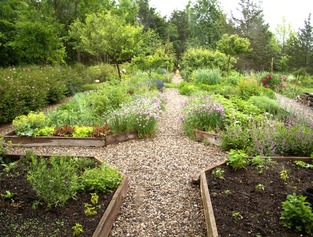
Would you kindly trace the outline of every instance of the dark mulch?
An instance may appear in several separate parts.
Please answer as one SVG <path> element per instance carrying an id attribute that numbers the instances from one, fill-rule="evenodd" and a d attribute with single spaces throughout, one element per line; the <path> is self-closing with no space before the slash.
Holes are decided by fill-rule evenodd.
<path id="1" fill-rule="evenodd" d="M 255 166 L 250 166 L 245 170 L 234 171 L 231 167 L 225 164 L 220 167 L 225 171 L 224 175 L 224 179 L 213 178 L 211 172 L 207 171 L 206 174 L 210 193 L 219 236 L 223 237 L 228 236 L 244 237 L 251 236 L 281 237 L 310 236 L 305 234 L 286 229 L 281 225 L 279 220 L 282 209 L 282 202 L 286 200 L 287 194 L 291 194 L 295 191 L 299 196 L 307 187 L 313 187 L 313 170 L 300 168 L 296 166 L 293 162 L 280 162 L 265 169 L 260 173 Z M 289 177 L 286 182 L 281 179 L 280 173 L 283 169 L 288 170 Z M 264 191 L 256 188 L 258 184 L 264 185 Z"/>
<path id="2" fill-rule="evenodd" d="M 28 236 L 26 237 L 54 236 L 58 237 L 65 236 L 72 236 L 73 232 L 72 227 L 77 223 L 82 224 L 84 232 L 81 236 L 91 236 L 95 230 L 114 193 L 103 195 L 99 194 L 99 201 L 97 207 L 97 215 L 91 216 L 86 216 L 84 213 L 84 203 L 90 203 L 91 194 L 87 193 L 79 193 L 77 196 L 77 200 L 70 200 L 63 209 L 62 207 L 48 209 L 44 204 L 34 209 L 32 206 L 38 198 L 26 179 L 26 170 L 19 168 L 15 169 L 7 175 L 0 167 L 0 194 L 4 194 L 7 190 L 14 193 L 13 201 L 9 200 L 5 200 L 0 196 L 0 236 L 5 237 Z"/>

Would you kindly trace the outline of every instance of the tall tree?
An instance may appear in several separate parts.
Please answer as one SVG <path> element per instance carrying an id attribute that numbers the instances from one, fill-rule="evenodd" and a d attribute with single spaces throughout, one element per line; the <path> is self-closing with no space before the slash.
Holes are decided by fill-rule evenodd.
<path id="1" fill-rule="evenodd" d="M 249 52 L 249 48 L 250 44 L 249 40 L 246 38 L 241 38 L 237 35 L 232 35 L 224 34 L 221 39 L 217 44 L 217 48 L 220 52 L 224 53 L 228 56 L 227 69 L 229 70 L 231 58 L 233 57 L 236 59 L 242 54 L 248 52 Z"/>
<path id="2" fill-rule="evenodd" d="M 269 30 L 269 25 L 264 22 L 264 18 L 263 11 L 259 5 L 252 0 L 240 0 L 239 5 L 239 18 L 233 17 L 232 21 L 235 27 L 236 32 L 239 36 L 250 39 L 251 47 L 252 51 L 242 56 L 239 61 L 238 66 L 243 69 L 265 70 L 269 69 L 273 58 L 275 54 L 275 52 L 271 44 L 272 40 L 272 34 Z"/>
<path id="3" fill-rule="evenodd" d="M 217 42 L 225 32 L 226 22 L 226 16 L 222 12 L 218 4 L 217 0 L 198 0 L 192 4 L 191 3 L 187 6 L 187 10 L 189 15 L 189 23 L 191 32 L 190 35 L 190 45 L 197 47 L 208 47 L 214 49 Z"/>
<path id="4" fill-rule="evenodd" d="M 115 64 L 120 78 L 121 78 L 119 63 L 129 60 L 139 52 L 140 47 L 143 42 L 142 38 L 143 30 L 141 26 L 128 24 L 125 19 L 109 12 L 104 12 L 100 13 L 95 13 L 87 15 L 86 21 L 85 23 L 77 21 L 73 26 L 73 30 L 80 35 L 82 50 L 99 57 L 106 55 L 108 55 L 110 60 Z M 76 30 L 80 28 L 80 31 Z"/>
<path id="5" fill-rule="evenodd" d="M 304 22 L 304 28 L 298 30 L 297 37 L 292 37 L 288 48 L 288 55 L 289 57 L 288 64 L 291 68 L 295 70 L 297 69 L 304 68 L 308 73 L 312 74 L 313 72 L 313 28 L 311 24 L 311 15 L 310 13 L 308 17 Z"/>
<path id="6" fill-rule="evenodd" d="M 286 71 L 287 69 L 287 62 L 288 58 L 287 53 L 287 46 L 289 41 L 295 34 L 295 33 L 292 29 L 291 24 L 287 22 L 285 17 L 283 17 L 281 23 L 277 25 L 276 29 L 275 30 L 275 34 L 277 41 L 279 49 L 278 56 L 277 54 L 277 59 L 275 60 L 279 70 L 282 71 Z"/>
<path id="7" fill-rule="evenodd" d="M 137 0 L 138 8 L 139 6 L 138 18 L 138 22 L 144 26 L 144 30 L 146 31 L 150 30 L 154 30 L 165 43 L 168 39 L 167 28 L 167 22 L 165 17 L 161 17 L 159 13 L 158 12 L 157 13 L 155 8 L 149 6 L 149 0 Z"/>
<path id="8" fill-rule="evenodd" d="M 24 2 L 19 0 L 2 0 L 0 6 L 0 66 L 7 66 L 18 63 L 19 56 L 14 48 L 10 44 L 15 38 L 16 27 L 16 23 L 19 15 L 21 11 L 24 7 Z"/>
<path id="9" fill-rule="evenodd" d="M 188 15 L 186 11 L 181 11 L 175 10 L 171 15 L 170 19 L 169 20 L 169 38 L 173 45 L 174 50 L 178 59 L 180 58 L 187 48 L 187 44 L 189 37 L 190 33 L 190 29 L 188 19 Z"/>

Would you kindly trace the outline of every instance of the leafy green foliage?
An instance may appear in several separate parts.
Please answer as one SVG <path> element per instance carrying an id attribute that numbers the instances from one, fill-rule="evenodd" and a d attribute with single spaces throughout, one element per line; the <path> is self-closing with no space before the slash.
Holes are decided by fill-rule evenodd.
<path id="1" fill-rule="evenodd" d="M 97 192 L 110 192 L 117 188 L 120 183 L 122 179 L 122 177 L 117 170 L 117 169 L 110 168 L 107 164 L 102 163 L 100 168 L 88 169 L 83 173 L 80 177 L 81 186 L 80 189 L 88 192 L 92 191 Z"/>
<path id="2" fill-rule="evenodd" d="M 224 34 L 218 42 L 217 45 L 217 49 L 228 56 L 228 64 L 229 64 L 232 56 L 234 57 L 238 57 L 239 55 L 244 53 L 249 52 L 250 41 L 246 38 L 242 38 L 235 34 L 236 35 L 232 35 Z M 227 65 L 227 69 L 231 69 L 229 67 L 229 65 Z"/>
<path id="3" fill-rule="evenodd" d="M 74 127 L 74 131 L 72 135 L 74 137 L 90 137 L 93 132 L 93 127 L 81 126 L 82 127 L 76 126 Z"/>
<path id="4" fill-rule="evenodd" d="M 266 96 L 253 96 L 251 97 L 250 97 L 249 101 L 251 101 L 253 105 L 254 105 L 260 109 L 265 111 L 274 115 L 277 115 L 278 113 L 281 109 L 281 107 L 277 100 L 275 100 L 271 99 Z"/>
<path id="5" fill-rule="evenodd" d="M 141 26 L 128 24 L 123 17 L 121 17 L 110 12 L 98 12 L 98 13 L 87 14 L 85 22 L 77 21 L 71 26 L 72 35 L 78 32 L 80 44 L 82 50 L 96 56 L 101 56 L 107 54 L 116 66 L 119 77 L 121 80 L 121 76 L 119 66 L 119 62 L 123 60 L 128 60 L 138 53 L 140 46 L 143 42 L 141 36 L 143 34 L 143 30 Z"/>
<path id="6" fill-rule="evenodd" d="M 185 71 L 184 79 L 189 79 L 193 70 L 204 68 L 212 69 L 215 68 L 219 69 L 222 71 L 226 69 L 228 61 L 228 57 L 224 54 L 218 51 L 213 51 L 209 49 L 191 48 L 190 47 L 182 56 L 181 68 Z M 230 62 L 233 63 L 233 61 Z"/>
<path id="7" fill-rule="evenodd" d="M 32 136 L 36 134 L 36 129 L 41 129 L 45 127 L 49 124 L 49 119 L 47 119 L 44 113 L 32 113 L 32 112 L 27 115 L 21 115 L 14 119 L 12 123 L 15 129 L 15 133 L 20 136 Z"/>
<path id="8" fill-rule="evenodd" d="M 179 85 L 179 93 L 183 95 L 187 95 L 189 96 L 198 89 L 197 88 L 195 85 L 194 85 L 187 82 L 181 82 Z"/>
<path id="9" fill-rule="evenodd" d="M 219 84 L 221 79 L 221 74 L 219 70 L 215 69 L 199 69 L 194 71 L 193 71 L 191 76 L 191 80 L 196 83 L 200 83 L 204 84 L 211 85 Z"/>
<path id="10" fill-rule="evenodd" d="M 55 206 L 64 206 L 69 199 L 74 198 L 79 188 L 78 177 L 75 167 L 75 161 L 66 157 L 52 157 L 49 163 L 43 158 L 32 157 L 29 170 L 27 175 L 27 179 L 30 183 L 34 189 L 37 195 L 46 203 L 49 208 Z"/>
<path id="11" fill-rule="evenodd" d="M 283 226 L 289 229 L 295 229 L 296 231 L 303 232 L 309 234 L 311 234 L 313 230 L 313 214 L 312 210 L 311 205 L 310 203 L 306 201 L 306 197 L 299 195 L 299 196 L 295 194 L 289 194 L 286 199 L 282 204 L 282 209 L 283 209 L 281 213 L 280 219 Z"/>
<path id="12" fill-rule="evenodd" d="M 271 73 L 273 74 L 268 74 L 262 77 L 261 82 L 264 87 L 267 88 L 271 89 L 275 91 L 281 91 L 286 88 L 284 83 L 286 80 L 286 76 L 279 75 L 275 74 Z"/>
<path id="13" fill-rule="evenodd" d="M 227 164 L 229 165 L 235 170 L 246 168 L 246 167 L 250 162 L 248 156 L 245 152 L 244 150 L 230 150 L 227 160 Z"/>

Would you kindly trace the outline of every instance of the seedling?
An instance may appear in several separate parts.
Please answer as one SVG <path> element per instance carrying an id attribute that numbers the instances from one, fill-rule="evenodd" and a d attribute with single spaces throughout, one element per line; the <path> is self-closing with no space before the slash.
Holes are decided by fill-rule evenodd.
<path id="1" fill-rule="evenodd" d="M 213 176 L 220 179 L 224 179 L 223 175 L 225 171 L 221 168 L 217 168 L 213 170 L 212 173 Z"/>
<path id="2" fill-rule="evenodd" d="M 243 217 L 240 212 L 233 212 L 232 215 L 236 220 L 240 220 L 244 218 Z"/>
<path id="3" fill-rule="evenodd" d="M 280 171 L 280 178 L 284 181 L 285 181 L 289 178 L 288 174 L 288 170 L 284 169 Z"/>
<path id="4" fill-rule="evenodd" d="M 97 193 L 91 193 L 91 203 L 94 205 L 98 204 L 98 203 L 99 195 L 98 197 Z"/>
<path id="5" fill-rule="evenodd" d="M 96 211 L 94 206 L 91 205 L 93 204 L 85 203 L 84 204 L 85 209 L 84 212 L 86 216 L 89 216 L 96 215 L 97 213 L 97 211 Z"/>
<path id="6" fill-rule="evenodd" d="M 73 234 L 71 235 L 75 236 L 79 236 L 83 231 L 83 226 L 81 224 L 77 223 L 73 226 L 72 225 Z"/>
<path id="7" fill-rule="evenodd" d="M 223 191 L 225 194 L 231 194 L 233 192 L 231 190 L 227 189 Z"/>
<path id="8" fill-rule="evenodd" d="M 257 184 L 255 188 L 259 190 L 264 191 L 265 190 L 265 186 L 262 184 Z"/>
<path id="9" fill-rule="evenodd" d="M 1 196 L 4 200 L 9 199 L 11 199 L 12 203 L 14 201 L 13 198 L 15 195 L 15 193 L 13 193 L 8 190 L 6 190 L 5 194 L 1 194 Z"/>

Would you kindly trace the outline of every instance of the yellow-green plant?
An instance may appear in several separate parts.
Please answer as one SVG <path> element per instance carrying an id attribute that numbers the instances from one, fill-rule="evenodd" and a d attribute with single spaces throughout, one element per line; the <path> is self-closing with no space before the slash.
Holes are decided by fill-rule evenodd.
<path id="1" fill-rule="evenodd" d="M 50 122 L 43 112 L 37 113 L 31 112 L 27 115 L 22 115 L 15 118 L 12 123 L 15 130 L 15 133 L 20 136 L 32 136 L 36 133 L 36 129 L 41 129 L 47 126 Z"/>
<path id="2" fill-rule="evenodd" d="M 83 234 L 83 228 L 82 224 L 79 223 L 75 223 L 75 224 L 73 227 L 72 225 L 73 234 L 71 235 L 75 236 L 79 236 L 82 232 Z"/>

